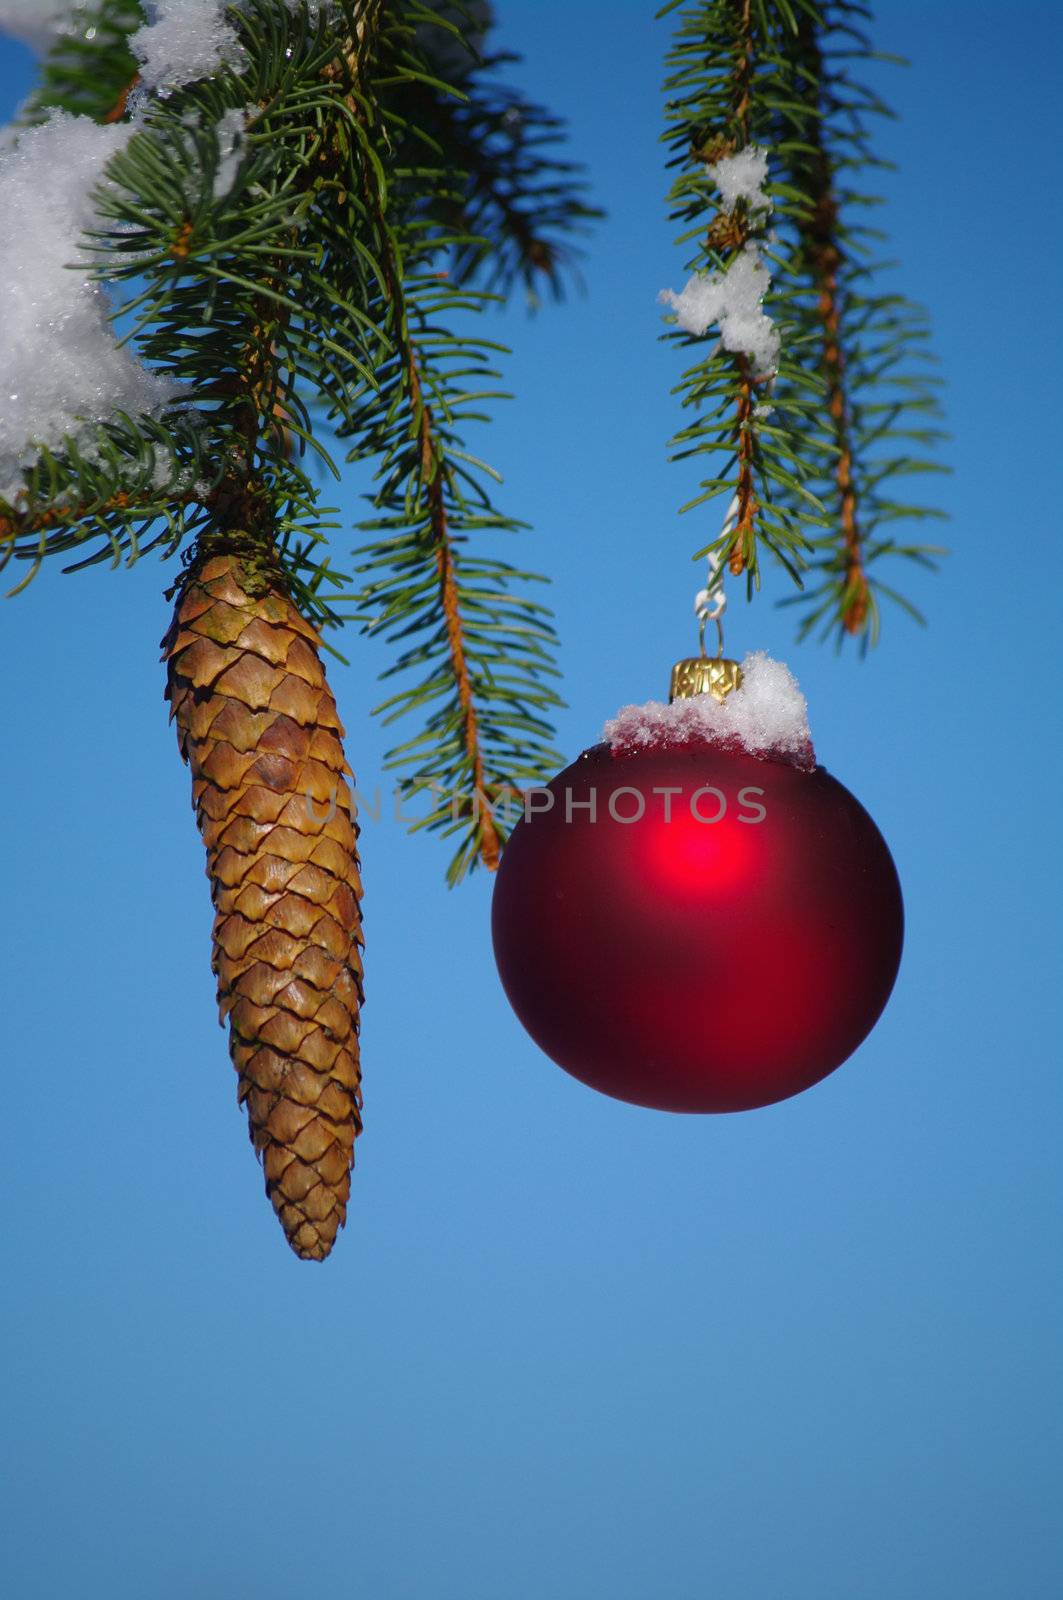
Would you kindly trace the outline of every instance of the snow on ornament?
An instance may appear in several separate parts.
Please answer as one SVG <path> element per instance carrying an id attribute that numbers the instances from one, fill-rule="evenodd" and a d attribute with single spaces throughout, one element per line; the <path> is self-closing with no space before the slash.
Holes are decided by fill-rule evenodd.
<path id="1" fill-rule="evenodd" d="M 601 1092 L 633 1104 L 679 1112 L 735 1112 L 771 1104 L 806 1090 L 841 1065 L 870 1032 L 891 994 L 904 938 L 902 897 L 893 860 L 875 823 L 851 793 L 815 760 L 803 697 L 787 667 L 756 653 L 742 663 L 703 656 L 681 661 L 673 671 L 670 703 L 625 708 L 606 727 L 604 741 L 588 749 L 543 790 L 532 790 L 505 850 L 493 898 L 493 940 L 501 981 L 518 1017 L 538 1045 L 567 1072 Z"/>

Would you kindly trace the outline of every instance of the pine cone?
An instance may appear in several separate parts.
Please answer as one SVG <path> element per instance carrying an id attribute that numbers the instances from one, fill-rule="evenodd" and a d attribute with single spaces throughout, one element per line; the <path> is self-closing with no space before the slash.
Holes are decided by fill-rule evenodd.
<path id="1" fill-rule="evenodd" d="M 292 1248 L 303 1259 L 324 1260 L 344 1222 L 361 1104 L 357 1029 L 362 990 L 359 862 L 340 724 L 320 659 L 318 634 L 297 612 L 276 573 L 264 575 L 257 564 L 232 553 L 201 558 L 184 582 L 163 650 L 168 666 L 167 690 L 182 755 L 191 767 L 197 821 L 206 845 L 215 916 L 212 959 L 222 1020 L 229 1019 L 231 1057 L 239 1075 L 238 1100 L 247 1105 L 251 1139 L 262 1160 L 268 1193 Z"/>

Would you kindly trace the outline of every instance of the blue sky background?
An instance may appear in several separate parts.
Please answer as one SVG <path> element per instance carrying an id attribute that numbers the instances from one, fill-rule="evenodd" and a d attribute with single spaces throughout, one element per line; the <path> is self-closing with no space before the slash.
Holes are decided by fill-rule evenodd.
<path id="1" fill-rule="evenodd" d="M 313 1593 L 392 1600 L 1051 1600 L 1063 1587 L 1058 1511 L 1059 1212 L 1051 1167 L 1059 1129 L 1059 334 L 1058 14 L 1048 8 L 886 3 L 875 36 L 914 64 L 878 74 L 902 119 L 881 132 L 899 166 L 886 214 L 908 290 L 931 305 L 948 388 L 953 476 L 941 484 L 953 553 L 942 575 L 906 579 L 932 621 L 926 632 L 895 614 L 868 661 L 793 642 L 791 613 L 732 605 L 730 649 L 765 647 L 789 660 L 807 693 L 820 758 L 866 803 L 892 845 L 905 889 L 910 931 L 896 996 L 858 1056 L 816 1089 L 776 1108 L 719 1120 L 648 1113 L 594 1095 L 539 1056 L 505 1004 L 490 959 L 487 879 L 446 892 L 443 848 L 385 821 L 364 829 L 369 996 L 363 1027 L 367 1114 L 347 1231 L 324 1269 L 290 1256 L 261 1191 L 212 997 L 209 889 L 156 660 L 172 573 L 150 558 L 129 573 L 45 574 L 2 611 L 5 1048 L 1 1361 L 8 1380 L 0 1580 L 13 1600 L 274 1600 Z M 694 550 L 708 526 L 674 515 L 692 480 L 665 460 L 679 356 L 658 342 L 657 289 L 683 280 L 664 211 L 658 87 L 667 29 L 646 6 L 597 0 L 501 0 L 502 38 L 526 54 L 521 80 L 564 115 L 608 213 L 584 264 L 590 292 L 530 321 L 519 306 L 498 321 L 516 394 L 486 441 L 513 509 L 536 525 L 526 555 L 553 575 L 567 678 L 561 745 L 574 756 L 620 703 L 663 694 L 671 661 L 689 648 Z M 384 732 L 368 720 L 381 650 L 354 638 L 334 681 L 362 791 L 379 781 Z M 3 42 L 0 97 L 9 113 L 29 86 L 29 53 Z"/>

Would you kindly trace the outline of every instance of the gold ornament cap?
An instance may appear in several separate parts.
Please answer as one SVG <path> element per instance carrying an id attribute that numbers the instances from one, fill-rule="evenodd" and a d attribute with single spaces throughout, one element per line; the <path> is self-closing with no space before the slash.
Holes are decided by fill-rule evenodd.
<path id="1" fill-rule="evenodd" d="M 739 663 L 728 658 L 699 656 L 684 659 L 676 663 L 672 670 L 669 697 L 670 702 L 707 693 L 721 704 L 730 693 L 741 685 L 743 676 Z"/>

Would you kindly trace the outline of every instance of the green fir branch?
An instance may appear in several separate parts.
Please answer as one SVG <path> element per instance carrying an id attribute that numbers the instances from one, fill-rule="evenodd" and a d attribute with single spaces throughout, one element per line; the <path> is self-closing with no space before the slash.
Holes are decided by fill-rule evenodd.
<path id="1" fill-rule="evenodd" d="M 587 201 L 581 165 L 558 157 L 557 148 L 565 139 L 564 121 L 498 80 L 498 72 L 520 58 L 508 53 L 496 53 L 481 59 L 471 57 L 468 69 L 457 79 L 461 94 L 425 94 L 420 127 L 451 174 L 453 196 L 448 206 L 451 224 L 460 237 L 452 249 L 450 270 L 458 281 L 475 281 L 507 297 L 516 285 L 522 285 L 529 307 L 538 306 L 542 284 L 556 300 L 562 298 L 567 278 L 579 283 L 577 238 L 604 213 Z"/>
<path id="2" fill-rule="evenodd" d="M 888 265 L 875 257 L 882 235 L 863 219 L 880 201 L 859 186 L 864 170 L 889 166 L 873 148 L 868 119 L 892 115 L 882 99 L 853 77 L 853 62 L 878 59 L 865 32 L 869 8 L 841 0 L 706 0 L 663 8 L 679 14 L 668 64 L 666 134 L 675 176 L 668 200 L 683 244 L 699 243 L 689 268 L 701 272 L 726 269 L 750 235 L 741 201 L 730 215 L 720 205 L 707 165 L 755 143 L 768 151 L 771 239 L 762 248 L 774 281 L 764 304 L 782 336 L 779 366 L 756 403 L 744 358 L 724 352 L 682 335 L 680 342 L 695 357 L 676 390 L 692 418 L 672 440 L 675 459 L 709 456 L 713 468 L 684 510 L 727 496 L 739 512 L 699 554 L 726 555 L 731 572 L 746 571 L 751 591 L 759 579 L 761 546 L 784 565 L 799 588 L 807 582 L 802 629 L 873 642 L 881 632 L 879 597 L 894 594 L 878 577 L 877 565 L 891 556 L 927 565 L 940 550 L 894 538 L 887 525 L 936 513 L 897 499 L 895 483 L 915 473 L 941 470 L 934 455 L 942 437 L 926 319 L 918 307 L 879 287 Z"/>
<path id="3" fill-rule="evenodd" d="M 877 642 L 881 631 L 881 598 L 896 594 L 877 574 L 881 563 L 895 557 L 931 566 L 939 548 L 906 542 L 884 531 L 886 523 L 936 515 L 925 507 L 897 503 L 895 484 L 922 470 L 942 471 L 932 454 L 945 436 L 937 423 L 940 413 L 926 313 L 903 297 L 877 288 L 889 265 L 874 256 L 882 236 L 858 219 L 881 201 L 858 186 L 863 171 L 888 166 L 873 150 L 870 119 L 893 116 L 881 98 L 853 78 L 854 65 L 875 56 L 862 23 L 871 19 L 868 7 L 829 0 L 798 23 L 794 48 L 798 87 L 807 110 L 805 138 L 787 151 L 789 181 L 803 199 L 795 214 L 791 265 L 796 317 L 825 385 L 827 402 L 820 426 L 808 444 L 809 481 L 831 512 L 831 531 L 813 541 L 808 599 L 798 634 L 857 638 L 863 647 Z"/>
<path id="4" fill-rule="evenodd" d="M 128 36 L 144 25 L 145 15 L 139 0 L 99 0 L 74 7 L 67 27 L 56 39 L 43 64 L 38 85 L 21 113 L 24 124 L 37 124 L 56 109 L 102 122 L 119 121 L 125 114 L 127 99 L 137 77 L 137 63 L 127 45 Z"/>
<path id="5" fill-rule="evenodd" d="M 567 237 L 590 211 L 578 197 L 578 178 L 545 144 L 559 131 L 553 120 L 469 67 L 453 72 L 431 41 L 451 19 L 411 0 L 357 0 L 319 13 L 273 0 L 250 0 L 228 13 L 243 46 L 240 63 L 143 105 L 134 135 L 109 165 L 97 197 L 96 276 L 121 296 L 117 324 L 140 359 L 175 391 L 160 417 L 111 418 L 41 452 L 9 506 L 0 504 L 0 554 L 35 569 L 52 554 L 82 564 L 135 560 L 149 548 L 195 560 L 198 542 L 250 535 L 271 547 L 298 606 L 319 628 L 352 620 L 391 643 L 385 720 L 411 715 L 418 727 L 390 756 L 407 790 L 434 794 L 424 825 L 452 839 L 451 882 L 479 861 L 494 866 L 520 791 L 557 765 L 550 719 L 558 701 L 552 621 L 534 592 L 542 580 L 492 551 L 489 541 L 524 526 L 493 502 L 493 471 L 468 451 L 467 431 L 487 419 L 500 393 L 495 361 L 502 349 L 471 328 L 502 289 L 562 270 Z M 376 474 L 356 569 L 333 557 L 336 517 L 320 504 L 320 478 L 340 475 L 340 455 Z M 219 119 L 248 107 L 236 163 L 222 168 Z M 55 104 L 82 93 L 93 55 L 87 29 L 79 38 L 77 81 L 55 82 Z M 524 145 L 499 133 L 513 105 L 535 126 Z M 550 264 L 534 261 L 536 238 L 550 243 Z M 91 114 L 110 115 L 100 95 Z"/>
<path id="6" fill-rule="evenodd" d="M 307 562 L 306 551 L 324 540 L 317 490 L 306 457 L 330 461 L 312 421 L 311 406 L 346 414 L 349 394 L 371 378 L 382 344 L 363 308 L 376 265 L 361 246 L 369 222 L 358 202 L 362 167 L 372 160 L 344 89 L 330 73 L 340 56 L 333 23 L 269 0 L 254 0 L 237 15 L 249 65 L 241 74 L 223 67 L 214 76 L 152 103 L 128 145 L 112 159 L 98 197 L 97 274 L 102 282 L 132 290 L 119 312 L 144 364 L 179 388 L 177 398 L 158 422 L 146 417 L 110 422 L 41 455 L 13 506 L 0 509 L 5 556 L 34 562 L 95 539 L 99 546 L 84 559 L 135 559 L 148 547 L 170 552 L 206 524 L 261 529 L 288 563 L 293 597 L 319 626 L 340 621 L 327 562 Z M 221 159 L 216 123 L 226 110 L 250 107 L 238 169 L 225 193 L 214 192 Z M 345 18 L 351 37 L 366 12 L 350 7 Z M 146 523 L 161 516 L 166 530 L 149 535 Z M 166 485 L 181 491 L 161 505 Z"/>
<path id="7" fill-rule="evenodd" d="M 802 444 L 821 398 L 822 383 L 803 360 L 784 283 L 775 285 L 764 302 L 782 337 L 778 373 L 758 377 L 746 356 L 722 348 L 686 334 L 668 334 L 693 358 L 675 391 L 692 418 L 671 440 L 673 459 L 709 456 L 715 469 L 681 510 L 696 509 L 725 494 L 733 510 L 722 533 L 699 550 L 746 579 L 749 594 L 760 584 L 763 551 L 778 560 L 798 583 L 804 555 L 825 520 L 822 504 L 807 488 Z M 782 45 L 790 9 L 751 0 L 700 0 L 679 10 L 673 42 L 666 58 L 666 142 L 675 176 L 668 197 L 670 218 L 682 227 L 676 243 L 697 245 L 685 268 L 699 274 L 727 271 L 751 239 L 765 234 L 740 201 L 727 211 L 718 194 L 708 166 L 753 144 L 771 148 L 780 121 L 794 120 L 790 67 Z M 781 265 L 778 243 L 763 239 L 763 257 L 776 277 Z M 771 193 L 779 210 L 787 205 L 786 195 L 776 190 L 773 167 Z"/>
<path id="8" fill-rule="evenodd" d="M 389 723 L 410 713 L 419 719 L 420 730 L 388 754 L 408 793 L 430 793 L 430 810 L 418 825 L 457 840 L 447 877 L 454 883 L 477 863 L 495 867 L 517 796 L 528 785 L 541 781 L 560 759 L 552 747 L 551 712 L 561 703 L 553 686 L 555 636 L 549 613 L 527 590 L 540 579 L 478 549 L 482 534 L 518 531 L 523 525 L 495 507 L 490 486 L 498 475 L 468 453 L 463 430 L 485 420 L 484 405 L 502 398 L 493 361 L 501 348 L 465 328 L 495 297 L 450 277 L 445 264 L 469 239 L 454 226 L 454 173 L 449 161 L 432 168 L 423 155 L 415 172 L 397 162 L 388 174 L 366 167 L 366 204 L 373 218 L 373 249 L 382 269 L 373 308 L 393 353 L 375 372 L 378 394 L 363 388 L 360 414 L 337 419 L 337 433 L 353 438 L 351 459 L 377 459 L 374 513 L 361 526 L 375 537 L 356 554 L 364 585 L 358 605 L 363 625 L 398 648 L 384 678 L 399 680 L 395 691 L 378 709 Z M 390 35 L 396 71 L 417 70 L 411 34 L 399 24 Z M 402 122 L 389 141 L 401 150 Z"/>

